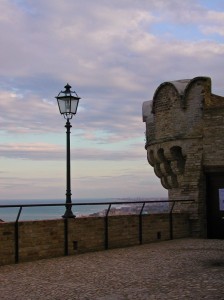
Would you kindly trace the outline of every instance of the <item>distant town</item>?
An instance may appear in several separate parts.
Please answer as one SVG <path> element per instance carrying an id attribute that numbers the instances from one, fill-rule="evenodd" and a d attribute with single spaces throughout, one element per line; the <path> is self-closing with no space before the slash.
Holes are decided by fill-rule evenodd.
<path id="1" fill-rule="evenodd" d="M 166 201 L 168 199 L 166 198 L 118 198 L 117 201 L 129 202 L 144 201 L 149 201 L 153 202 L 154 203 L 145 203 L 144 210 L 143 208 L 142 214 L 163 213 L 167 213 L 169 210 L 169 204 L 165 202 L 165 203 L 158 201 Z M 109 211 L 109 216 L 115 215 L 136 214 L 140 214 L 141 210 L 143 206 L 143 203 L 129 203 L 127 204 L 119 204 L 111 207 Z M 105 216 L 108 210 L 109 209 L 104 209 L 104 210 L 88 215 L 91 217 L 100 217 Z M 152 201 L 157 201 L 159 202 L 157 203 L 156 203 Z"/>

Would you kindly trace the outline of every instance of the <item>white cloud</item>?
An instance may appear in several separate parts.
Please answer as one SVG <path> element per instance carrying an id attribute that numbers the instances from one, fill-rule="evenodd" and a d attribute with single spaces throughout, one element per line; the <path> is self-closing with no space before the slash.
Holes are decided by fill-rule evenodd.
<path id="1" fill-rule="evenodd" d="M 28 142 L 30 143 L 16 143 L 0 144 L 0 157 L 11 158 L 15 159 L 36 160 L 49 160 L 49 161 L 53 160 L 57 161 L 61 160 L 65 161 L 65 147 L 58 145 L 46 143 Z M 124 161 L 128 160 L 135 161 L 141 159 L 144 152 L 143 147 L 139 147 L 139 145 L 129 146 L 129 150 L 113 149 L 100 149 L 99 147 L 83 148 L 79 147 L 71 148 L 71 153 L 73 157 L 76 161 L 81 160 L 87 161 L 88 160 L 95 161 L 93 160 L 102 161 Z"/>
<path id="2" fill-rule="evenodd" d="M 205 26 L 202 28 L 201 29 L 203 33 L 207 35 L 214 34 L 219 34 L 220 36 L 224 36 L 224 31 L 223 27 L 222 27 L 219 25 L 215 26 Z"/>

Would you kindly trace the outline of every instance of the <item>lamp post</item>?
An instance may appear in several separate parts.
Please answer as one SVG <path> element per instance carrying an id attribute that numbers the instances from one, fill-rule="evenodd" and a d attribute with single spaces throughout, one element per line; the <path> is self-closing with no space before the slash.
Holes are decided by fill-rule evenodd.
<path id="1" fill-rule="evenodd" d="M 70 157 L 70 128 L 72 127 L 70 123 L 70 119 L 76 114 L 80 98 L 75 91 L 71 91 L 71 87 L 68 83 L 64 88 L 65 88 L 65 90 L 60 92 L 59 93 L 57 97 L 55 97 L 57 100 L 60 113 L 62 114 L 67 121 L 65 126 L 67 130 L 66 133 L 66 146 L 67 150 L 66 165 L 66 206 L 65 204 L 66 210 L 62 217 L 65 218 L 75 218 L 75 216 L 72 211 L 71 188 L 71 178 Z"/>

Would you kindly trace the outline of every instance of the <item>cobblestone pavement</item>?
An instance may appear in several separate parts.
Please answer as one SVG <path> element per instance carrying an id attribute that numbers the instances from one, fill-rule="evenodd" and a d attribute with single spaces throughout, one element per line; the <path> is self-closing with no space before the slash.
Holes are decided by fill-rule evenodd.
<path id="1" fill-rule="evenodd" d="M 112 300 L 135 299 L 143 300 L 160 299 L 201 299 L 224 300 L 224 240 L 184 239 L 171 241 L 155 243 L 140 246 L 89 253 L 59 258 L 43 260 L 0 267 L 0 299 L 19 300 L 51 299 L 66 300 L 71 299 Z"/>

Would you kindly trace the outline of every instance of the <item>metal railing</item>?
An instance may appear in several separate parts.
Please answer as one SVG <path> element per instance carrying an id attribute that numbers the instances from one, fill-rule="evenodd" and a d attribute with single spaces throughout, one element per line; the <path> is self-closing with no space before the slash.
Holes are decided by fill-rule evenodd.
<path id="1" fill-rule="evenodd" d="M 139 244 L 142 244 L 143 240 L 142 222 L 142 218 L 146 203 L 147 204 L 159 204 L 166 203 L 171 204 L 169 208 L 169 227 L 170 239 L 173 240 L 173 210 L 176 203 L 181 202 L 194 202 L 194 200 L 154 200 L 152 201 L 148 200 L 142 201 L 122 201 L 110 202 L 78 203 L 66 204 L 66 205 L 77 206 L 99 206 L 106 205 L 109 207 L 105 211 L 105 215 L 103 216 L 104 220 L 104 247 L 106 251 L 109 247 L 109 227 L 108 220 L 112 204 L 113 205 L 126 205 L 141 204 L 141 207 L 139 209 L 139 223 L 138 230 Z M 23 208 L 32 207 L 40 207 L 61 206 L 65 206 L 65 203 L 50 203 L 46 204 L 26 204 L 0 205 L 0 209 L 3 208 L 19 208 L 18 214 L 14 223 L 15 251 L 15 263 L 19 263 L 19 219 Z M 64 255 L 67 256 L 68 254 L 68 220 L 66 217 L 64 220 Z"/>

